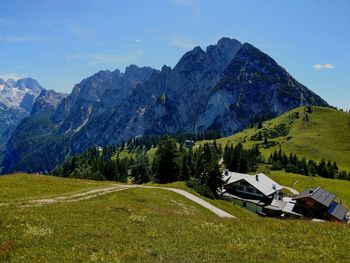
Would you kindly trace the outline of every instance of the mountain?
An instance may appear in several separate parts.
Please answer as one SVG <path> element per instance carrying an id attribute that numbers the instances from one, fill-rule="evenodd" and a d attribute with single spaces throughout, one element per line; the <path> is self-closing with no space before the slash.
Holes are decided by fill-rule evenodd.
<path id="1" fill-rule="evenodd" d="M 34 102 L 36 98 L 44 88 L 35 80 L 31 78 L 24 78 L 16 81 L 12 79 L 8 79 L 7 81 L 0 79 L 0 156 L 4 149 L 6 143 L 10 135 L 14 128 L 18 125 L 21 120 L 29 115 L 32 109 Z"/>
<path id="2" fill-rule="evenodd" d="M 132 65 L 128 67 L 124 74 L 117 70 L 112 72 L 108 71 L 101 71 L 86 79 L 74 87 L 72 93 L 67 97 L 63 94 L 52 91 L 41 93 L 34 104 L 33 109 L 30 116 L 22 121 L 17 127 L 7 144 L 6 151 L 3 162 L 3 172 L 11 172 L 14 166 L 16 170 L 35 172 L 49 170 L 55 167 L 59 163 L 63 161 L 66 155 L 72 152 L 70 145 L 73 135 L 79 131 L 86 123 L 89 119 L 103 111 L 114 107 L 132 92 L 136 85 L 149 76 L 154 70 L 148 67 L 140 68 Z"/>
<path id="3" fill-rule="evenodd" d="M 184 55 L 173 69 L 169 67 L 164 66 L 161 71 L 155 71 L 148 80 L 136 86 L 127 99 L 122 101 L 117 107 L 109 108 L 98 116 L 91 117 L 83 129 L 79 130 L 74 136 L 72 142 L 73 151 L 78 152 L 86 148 L 86 145 L 104 145 L 110 143 L 118 143 L 126 139 L 136 136 L 146 134 L 163 134 L 167 133 L 172 134 L 194 131 L 194 124 L 198 116 L 205 106 L 205 102 L 213 85 L 219 80 L 222 73 L 229 63 L 234 57 L 241 45 L 237 40 L 231 40 L 223 37 L 216 45 L 210 46 L 204 51 L 199 47 L 195 47 L 192 51 L 188 52 Z"/>
<path id="4" fill-rule="evenodd" d="M 55 110 L 61 100 L 63 100 L 67 95 L 67 94 L 59 92 L 57 92 L 53 90 L 42 90 L 38 97 L 36 99 L 33 105 L 31 112 L 31 116 L 33 116 L 41 114 L 46 112 L 50 112 Z"/>
<path id="5" fill-rule="evenodd" d="M 66 94 L 53 91 L 54 90 L 42 90 L 41 92 L 34 102 L 30 116 L 23 119 L 16 128 L 7 143 L 6 151 L 4 157 L 3 164 L 4 168 L 9 167 L 16 166 L 18 170 L 25 170 L 33 172 L 38 171 L 45 171 L 45 167 L 51 167 L 62 161 L 61 155 L 65 155 L 69 148 L 67 142 L 64 137 L 57 136 L 53 135 L 58 131 L 59 126 L 54 124 L 51 120 L 51 118 L 54 113 L 59 102 L 66 97 Z"/>
<path id="6" fill-rule="evenodd" d="M 19 125 L 8 143 L 4 163 L 4 172 L 32 169 L 35 171 L 50 170 L 67 155 L 81 152 L 90 146 L 97 145 L 115 144 L 139 135 L 166 134 L 174 134 L 190 132 L 203 132 L 207 130 L 215 130 L 225 135 L 235 133 L 248 125 L 257 114 L 266 115 L 277 115 L 301 105 L 312 105 L 329 106 L 326 102 L 293 78 L 271 58 L 248 43 L 242 44 L 235 39 L 221 38 L 216 45 L 209 46 L 204 50 L 200 47 L 196 47 L 182 56 L 174 68 L 163 66 L 161 70 L 131 65 L 122 74 L 119 70 L 111 71 L 101 71 L 77 84 L 70 95 L 61 101 L 52 113 L 33 114 Z M 47 162 L 35 162 L 39 156 Z M 28 152 L 29 146 L 35 148 Z M 27 148 L 23 146 L 31 141 Z M 35 163 L 35 169 L 30 165 Z M 40 123 L 37 118 L 42 118 Z M 55 151 L 50 150 L 53 146 Z"/>
<path id="7" fill-rule="evenodd" d="M 205 109 L 200 116 L 196 125 L 196 131 L 215 130 L 219 130 L 222 135 L 229 135 L 246 127 L 250 122 L 253 117 L 259 114 L 270 113 L 279 115 L 300 105 L 328 105 L 325 101 L 294 79 L 285 69 L 280 66 L 270 57 L 246 42 L 225 70 L 223 75 L 212 91 Z"/>

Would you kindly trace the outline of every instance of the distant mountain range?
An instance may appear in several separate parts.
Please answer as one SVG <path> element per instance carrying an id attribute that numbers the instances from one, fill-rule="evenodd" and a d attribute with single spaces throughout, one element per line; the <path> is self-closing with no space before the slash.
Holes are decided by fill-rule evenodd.
<path id="1" fill-rule="evenodd" d="M 8 79 L 7 81 L 0 79 L 0 157 L 3 153 L 7 142 L 15 128 L 22 120 L 30 115 L 32 111 L 36 111 L 36 105 L 42 99 L 36 100 L 48 93 L 56 94 L 55 96 L 56 104 L 66 95 L 62 93 L 57 93 L 53 91 L 49 91 L 42 87 L 36 79 L 28 78 L 24 78 L 16 81 L 12 79 Z"/>
<path id="2" fill-rule="evenodd" d="M 40 171 L 52 169 L 68 155 L 81 152 L 92 145 L 114 144 L 141 135 L 173 134 L 214 130 L 224 135 L 229 135 L 243 129 L 258 115 L 279 115 L 289 110 L 302 105 L 328 106 L 327 102 L 298 82 L 271 58 L 250 44 L 227 38 L 221 38 L 216 45 L 210 45 L 204 50 L 199 46 L 184 54 L 173 69 L 164 65 L 161 70 L 131 65 L 122 74 L 119 70 L 111 71 L 101 71 L 77 84 L 70 95 L 54 103 L 49 99 L 52 94 L 41 95 L 35 101 L 31 115 L 20 123 L 11 137 L 7 145 L 3 172 L 22 171 Z"/>

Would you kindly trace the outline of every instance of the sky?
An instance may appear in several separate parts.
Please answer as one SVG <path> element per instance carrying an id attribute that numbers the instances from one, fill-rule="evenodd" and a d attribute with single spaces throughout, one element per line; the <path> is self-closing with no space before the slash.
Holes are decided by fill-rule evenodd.
<path id="1" fill-rule="evenodd" d="M 350 0 L 216 0 L 132 0 L 126 1 L 108 0 L 1 0 L 0 27 L 0 79 L 30 77 L 37 79 L 46 88 L 70 93 L 74 85 L 100 70 L 124 70 L 127 65 L 149 66 L 159 69 L 165 64 L 174 67 L 183 54 L 198 45 L 203 48 L 218 41 L 222 37 L 234 38 L 242 42 L 249 42 L 273 58 L 297 80 L 318 94 L 331 104 L 344 109 L 350 109 Z"/>

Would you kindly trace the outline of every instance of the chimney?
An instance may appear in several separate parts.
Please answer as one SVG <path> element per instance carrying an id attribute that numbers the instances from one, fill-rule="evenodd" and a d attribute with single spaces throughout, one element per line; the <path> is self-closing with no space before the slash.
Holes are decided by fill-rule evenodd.
<path id="1" fill-rule="evenodd" d="M 256 177 L 256 181 L 260 181 L 259 180 L 258 174 L 254 177 Z"/>

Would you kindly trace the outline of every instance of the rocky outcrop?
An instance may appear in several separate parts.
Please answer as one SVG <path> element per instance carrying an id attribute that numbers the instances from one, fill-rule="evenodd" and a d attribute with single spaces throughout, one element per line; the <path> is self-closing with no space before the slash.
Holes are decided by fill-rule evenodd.
<path id="1" fill-rule="evenodd" d="M 205 109 L 201 114 L 197 121 L 195 130 L 199 132 L 207 130 L 218 130 L 223 135 L 230 135 L 246 127 L 254 116 L 261 114 L 272 113 L 279 115 L 296 107 L 304 105 L 312 105 L 327 106 L 328 104 L 320 97 L 295 80 L 285 69 L 280 66 L 270 57 L 256 48 L 246 42 L 228 66 L 219 82 L 213 88 Z"/>
<path id="2" fill-rule="evenodd" d="M 42 90 L 40 94 L 36 99 L 32 106 L 31 115 L 33 116 L 41 114 L 41 113 L 52 112 L 56 109 L 57 105 L 68 95 L 65 93 L 57 92 L 53 90 Z"/>

